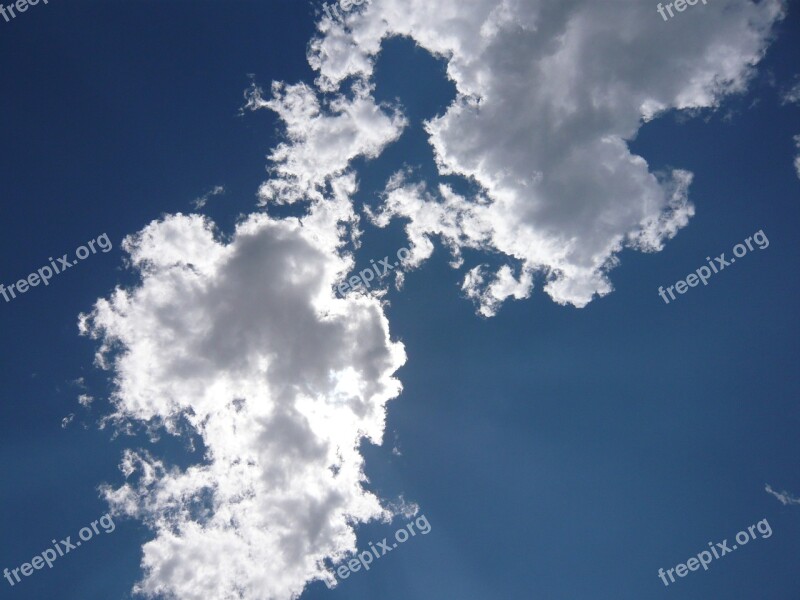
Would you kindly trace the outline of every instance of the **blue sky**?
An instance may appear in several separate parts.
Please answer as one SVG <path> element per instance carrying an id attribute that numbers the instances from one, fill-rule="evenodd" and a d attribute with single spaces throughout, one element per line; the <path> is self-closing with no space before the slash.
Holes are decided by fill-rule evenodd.
<path id="1" fill-rule="evenodd" d="M 489 0 L 460 8 L 377 0 L 349 14 L 349 29 L 315 30 L 318 6 L 303 2 L 81 2 L 38 4 L 0 28 L 4 84 L 0 93 L 1 283 L 8 285 L 106 232 L 114 245 L 0 307 L 3 364 L 0 568 L 14 569 L 113 509 L 117 526 L 13 586 L 1 579 L 2 598 L 128 599 L 139 581 L 157 597 L 254 598 L 361 598 L 797 598 L 800 507 L 765 492 L 765 484 L 800 497 L 797 288 L 799 175 L 794 168 L 800 111 L 790 92 L 798 82 L 798 4 L 790 2 L 783 20 L 748 1 L 692 8 L 663 24 L 650 2 L 510 3 L 507 17 L 481 14 Z M 427 517 L 433 528 L 330 589 L 313 574 L 333 556 L 392 536 L 409 518 L 380 521 L 402 499 Z M 403 246 L 415 251 L 399 290 L 387 276 L 384 295 L 319 300 L 332 321 L 306 309 L 316 288 L 364 268 Z M 770 242 L 666 306 L 657 293 L 761 229 Z M 766 517 L 774 532 L 665 587 L 657 575 Z M 552 72 L 545 40 L 566 23 L 587 34 Z M 486 49 L 468 46 L 470 27 L 482 20 L 505 32 Z M 157 471 L 153 482 L 134 473 L 128 484 L 119 466 L 132 450 Z M 643 208 L 666 219 L 649 230 L 646 249 L 628 219 Z M 128 291 L 131 310 L 91 311 L 117 287 Z M 631 111 L 627 98 L 649 97 L 665 104 L 653 120 Z M 692 88 L 692 75 L 712 80 L 719 71 L 743 86 Z M 669 171 L 692 173 L 691 184 L 670 203 Z M 270 98 L 270 82 L 286 82 L 285 104 L 249 111 Z M 291 111 L 313 97 L 323 104 L 322 120 Z M 322 64 L 310 64 L 306 54 L 314 37 L 325 40 Z M 619 138 L 644 167 L 596 141 Z M 726 48 L 728 60 L 695 67 L 711 47 Z M 213 236 L 180 214 L 204 213 L 217 228 Z M 105 371 L 93 363 L 102 343 L 116 340 Z M 634 61 L 616 45 L 625 32 L 644 58 Z M 192 202 L 218 186 L 225 188 L 198 211 Z M 379 57 L 371 56 L 370 35 L 386 35 Z M 480 264 L 484 281 L 467 284 L 467 273 Z M 513 280 L 490 286 L 503 264 Z M 96 337 L 78 335 L 80 313 Z M 194 493 L 163 501 L 180 484 Z M 457 199 L 445 204 L 440 184 L 448 184 Z M 266 158 L 283 143 L 289 160 Z M 438 134 L 423 122 L 439 116 Z M 121 243 L 154 222 L 145 236 Z M 303 504 L 329 491 L 328 502 Z M 464 113 L 447 110 L 463 99 Z M 747 76 L 750 56 L 761 58 Z"/>

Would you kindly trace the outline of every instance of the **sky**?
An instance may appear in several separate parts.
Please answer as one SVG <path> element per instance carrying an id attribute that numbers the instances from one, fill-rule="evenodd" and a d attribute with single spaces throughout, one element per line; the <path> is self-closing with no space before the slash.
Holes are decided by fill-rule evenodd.
<path id="1" fill-rule="evenodd" d="M 41 2 L 0 21 L 0 283 L 3 383 L 0 393 L 0 598 L 233 600 L 582 598 L 797 598 L 800 593 L 800 422 L 798 360 L 800 133 L 800 20 L 796 1 L 708 0 L 663 17 L 651 0 L 373 0 L 335 12 L 307 0 L 134 0 Z"/>

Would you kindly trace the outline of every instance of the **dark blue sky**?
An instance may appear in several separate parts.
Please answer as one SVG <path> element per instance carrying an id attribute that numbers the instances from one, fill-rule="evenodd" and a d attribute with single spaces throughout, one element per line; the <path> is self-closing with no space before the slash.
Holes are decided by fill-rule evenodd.
<path id="1" fill-rule="evenodd" d="M 530 300 L 506 303 L 496 318 L 480 319 L 458 291 L 462 274 L 451 269 L 441 247 L 421 270 L 408 274 L 405 290 L 389 292 L 391 333 L 405 343 L 409 361 L 398 373 L 405 391 L 390 404 L 386 446 L 365 448 L 372 486 L 383 497 L 403 496 L 418 503 L 433 529 L 330 591 L 321 582 L 310 586 L 305 598 L 466 599 L 511 598 L 761 598 L 788 600 L 800 597 L 800 507 L 784 507 L 764 491 L 764 483 L 800 493 L 798 341 L 798 179 L 792 168 L 793 135 L 800 133 L 798 106 L 783 106 L 771 80 L 791 83 L 798 60 L 800 19 L 794 9 L 782 25 L 749 93 L 731 100 L 717 113 L 682 122 L 670 114 L 644 127 L 631 147 L 655 169 L 678 166 L 696 174 L 690 193 L 698 214 L 660 254 L 623 253 L 611 277 L 616 291 L 580 310 L 556 305 L 537 288 Z M 0 28 L 3 81 L 0 93 L 0 283 L 11 283 L 105 231 L 115 246 L 9 303 L 0 301 L 4 382 L 0 394 L 1 568 L 18 566 L 106 512 L 96 486 L 122 481 L 117 468 L 124 447 L 149 444 L 145 436 L 117 440 L 96 425 L 107 411 L 108 375 L 92 367 L 95 344 L 77 335 L 77 316 L 118 284 L 130 283 L 119 241 L 162 214 L 192 211 L 191 200 L 219 184 L 227 190 L 206 211 L 228 232 L 238 214 L 252 211 L 269 150 L 277 142 L 276 118 L 266 111 L 238 116 L 251 72 L 259 82 L 312 80 L 304 50 L 313 30 L 311 6 L 303 2 L 70 2 L 41 3 Z M 376 98 L 401 99 L 412 124 L 377 162 L 361 165 L 359 202 L 373 205 L 388 176 L 405 163 L 435 172 L 419 120 L 442 112 L 454 93 L 441 64 L 405 42 L 393 41 L 378 64 Z M 138 522 L 119 522 L 116 528 L 12 588 L 0 580 L 1 598 L 87 600 L 125 598 L 139 577 L 140 547 L 149 534 Z M 668 306 L 658 297 L 657 286 L 670 285 L 760 229 L 771 241 L 767 250 L 754 252 Z M 767 517 L 773 532 L 665 589 L 656 574 Z M 405 243 L 399 223 L 384 231 L 367 227 L 357 266 L 395 251 Z M 161 440 L 160 448 L 179 464 L 200 459 L 179 440 Z M 359 549 L 392 533 L 396 526 L 376 523 L 359 529 Z M 88 412 L 76 404 L 80 392 L 100 397 Z M 72 412 L 75 420 L 63 430 L 60 420 Z M 390 453 L 396 436 L 402 457 Z M 83 376 L 87 391 L 70 382 Z"/>

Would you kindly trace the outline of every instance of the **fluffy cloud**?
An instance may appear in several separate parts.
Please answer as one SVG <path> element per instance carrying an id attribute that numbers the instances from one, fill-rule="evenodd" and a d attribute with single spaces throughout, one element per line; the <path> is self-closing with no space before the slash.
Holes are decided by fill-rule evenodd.
<path id="1" fill-rule="evenodd" d="M 790 493 L 786 491 L 777 492 L 768 484 L 766 484 L 765 489 L 766 492 L 774 496 L 784 505 L 800 505 L 800 498 L 795 497 Z"/>
<path id="2" fill-rule="evenodd" d="M 686 197 L 692 174 L 677 169 L 667 173 L 652 173 L 644 159 L 631 153 L 626 142 L 635 137 L 642 123 L 669 109 L 716 108 L 725 95 L 744 90 L 771 37 L 773 24 L 784 15 L 781 1 L 746 2 L 718 1 L 681 15 L 681 19 L 665 24 L 651 4 L 552 0 L 380 0 L 339 26 L 323 18 L 320 36 L 310 45 L 310 64 L 319 71 L 318 84 L 324 91 L 335 91 L 350 76 L 368 81 L 384 37 L 405 35 L 447 62 L 448 75 L 457 85 L 458 97 L 444 114 L 426 124 L 441 174 L 460 175 L 480 185 L 481 197 L 467 198 L 439 190 L 421 193 L 418 183 L 399 191 L 392 181 L 380 222 L 399 216 L 409 220 L 409 237 L 418 243 L 417 258 L 430 253 L 430 237 L 440 235 L 456 254 L 462 247 L 479 247 L 505 254 L 512 262 L 491 275 L 482 264 L 468 271 L 463 285 L 467 295 L 477 299 L 482 313 L 492 315 L 505 297 L 527 297 L 536 271 L 546 275 L 545 291 L 558 303 L 582 306 L 613 289 L 607 275 L 623 247 L 656 252 L 687 223 L 695 210 Z"/>
<path id="3" fill-rule="evenodd" d="M 398 112 L 375 104 L 369 85 L 356 83 L 348 93 L 321 99 L 309 85 L 274 83 L 269 101 L 255 84 L 245 94 L 247 110 L 272 109 L 282 119 L 287 137 L 271 154 L 271 177 L 259 189 L 262 204 L 310 201 L 303 218 L 275 219 L 256 213 L 240 222 L 231 240 L 221 240 L 211 221 L 197 215 L 170 215 L 124 241 L 130 264 L 141 276 L 141 285 L 99 300 L 90 314 L 81 316 L 80 330 L 101 342 L 96 363 L 115 372 L 114 414 L 108 419 L 125 431 L 142 422 L 152 434 L 161 427 L 176 435 L 199 435 L 205 449 L 204 463 L 181 470 L 143 450 L 126 450 L 121 467 L 127 483 L 103 489 L 112 511 L 144 521 L 156 534 L 143 548 L 143 578 L 135 590 L 146 595 L 209 600 L 280 600 L 297 597 L 310 580 L 335 581 L 325 567 L 355 550 L 355 524 L 409 510 L 410 504 L 382 501 L 366 489 L 360 443 L 382 443 L 386 402 L 400 393 L 400 383 L 392 375 L 405 360 L 402 344 L 392 342 L 379 297 L 355 294 L 335 299 L 334 287 L 354 265 L 343 240 L 357 235 L 357 219 L 351 199 L 358 186 L 348 164 L 356 157 L 374 157 L 401 133 L 406 122 Z M 208 195 L 194 205 L 201 208 Z"/>
<path id="4" fill-rule="evenodd" d="M 127 450 L 121 461 L 126 484 L 104 489 L 113 511 L 145 521 L 156 534 L 144 547 L 141 593 L 204 600 L 294 599 L 313 579 L 328 579 L 324 564 L 355 548 L 354 525 L 391 512 L 366 488 L 359 443 L 382 441 L 386 402 L 400 393 L 394 374 L 405 358 L 402 346 L 392 342 L 379 297 L 356 293 L 337 299 L 332 289 L 354 265 L 343 244 L 348 234 L 357 235 L 358 219 L 351 200 L 357 182 L 350 163 L 357 157 L 374 158 L 402 133 L 407 121 L 398 110 L 375 103 L 370 78 L 383 39 L 403 34 L 446 61 L 459 95 L 444 115 L 425 124 L 440 172 L 472 180 L 478 191 L 467 198 L 448 185 L 412 180 L 408 173 L 397 173 L 386 186 L 383 204 L 369 216 L 381 227 L 398 217 L 405 220 L 411 251 L 406 267 L 418 267 L 432 254 L 436 238 L 451 250 L 453 267 L 462 267 L 465 248 L 500 253 L 508 262 L 492 271 L 485 265 L 468 265 L 462 289 L 490 317 L 506 299 L 528 297 L 537 272 L 546 275 L 545 291 L 556 301 L 581 306 L 613 289 L 607 275 L 624 247 L 656 252 L 688 222 L 694 211 L 687 197 L 692 175 L 680 169 L 656 174 L 627 145 L 643 122 L 669 109 L 715 107 L 726 94 L 743 90 L 781 12 L 780 2 L 714 2 L 665 25 L 651 5 L 568 0 L 383 0 L 347 14 L 343 25 L 324 17 L 308 58 L 319 75 L 314 85 L 273 83 L 269 100 L 256 85 L 246 93 L 247 109 L 273 109 L 284 122 L 286 139 L 271 152 L 271 176 L 259 189 L 262 203 L 309 202 L 303 218 L 276 219 L 260 213 L 242 219 L 230 239 L 222 239 L 209 220 L 196 215 L 170 215 L 126 239 L 124 247 L 142 281 L 99 301 L 80 321 L 82 331 L 100 341 L 97 363 L 115 372 L 114 419 L 123 428 L 137 422 L 178 434 L 189 430 L 203 440 L 204 462 L 182 470 L 145 451 Z"/>
<path id="5" fill-rule="evenodd" d="M 123 242 L 133 268 L 139 272 L 142 282 L 131 289 L 118 289 L 80 318 L 81 331 L 101 341 L 97 362 L 115 370 L 114 417 L 122 425 L 137 422 L 179 433 L 188 425 L 205 445 L 204 462 L 181 470 L 143 451 L 128 450 L 121 461 L 126 484 L 104 490 L 113 512 L 143 520 L 153 529 L 156 537 L 143 546 L 144 577 L 136 589 L 149 596 L 164 595 L 184 600 L 285 599 L 297 597 L 309 580 L 328 579 L 323 561 L 338 558 L 355 549 L 354 524 L 390 514 L 367 489 L 359 446 L 364 439 L 380 444 L 383 435 L 386 402 L 399 394 L 400 384 L 392 375 L 406 358 L 401 344 L 391 342 L 387 322 L 378 299 L 360 294 L 337 300 L 332 287 L 352 265 L 352 259 L 341 256 L 338 224 L 354 218 L 347 194 L 340 194 L 299 219 L 276 220 L 259 213 L 242 220 L 230 240 L 220 240 L 211 222 L 199 216 L 172 215 L 155 222 Z M 353 191 L 353 179 L 336 184 L 338 189 Z"/>
<path id="6" fill-rule="evenodd" d="M 406 124 L 406 120 L 397 111 L 378 106 L 371 95 L 371 88 L 362 82 L 353 86 L 352 97 L 338 96 L 323 104 L 311 87 L 303 83 L 288 86 L 278 82 L 272 84 L 272 99 L 264 100 L 262 89 L 254 84 L 246 93 L 246 109 L 253 110 L 268 108 L 277 113 L 284 123 L 287 141 L 280 144 L 270 155 L 272 177 L 261 186 L 259 193 L 262 203 L 291 203 L 302 199 L 323 200 L 326 183 L 332 178 L 343 174 L 352 160 L 360 156 L 376 158 L 385 146 L 398 138 Z"/>

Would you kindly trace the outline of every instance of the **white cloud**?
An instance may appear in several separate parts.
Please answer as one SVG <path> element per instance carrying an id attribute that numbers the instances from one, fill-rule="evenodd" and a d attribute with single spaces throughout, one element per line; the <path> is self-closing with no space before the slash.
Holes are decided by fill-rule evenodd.
<path id="1" fill-rule="evenodd" d="M 490 277 L 472 268 L 464 280 L 464 290 L 478 301 L 482 313 L 492 315 L 505 297 L 526 298 L 532 285 L 531 272 L 543 272 L 548 279 L 544 289 L 556 302 L 581 306 L 613 290 L 607 274 L 623 247 L 657 252 L 695 213 L 687 197 L 691 174 L 679 169 L 663 174 L 652 173 L 645 160 L 630 153 L 627 141 L 635 137 L 642 123 L 669 109 L 716 108 L 725 95 L 743 91 L 771 38 L 772 25 L 783 16 L 781 2 L 718 2 L 697 8 L 678 22 L 665 24 L 651 4 L 550 0 L 437 0 L 383 0 L 348 18 L 346 27 L 324 22 L 319 37 L 311 45 L 310 62 L 319 72 L 318 83 L 325 91 L 335 91 L 348 76 L 369 79 L 383 39 L 395 35 L 407 36 L 447 61 L 448 74 L 457 86 L 458 97 L 443 116 L 426 123 L 441 174 L 461 175 L 479 183 L 486 201 L 433 192 L 421 193 L 417 184 L 400 191 L 390 184 L 383 222 L 395 216 L 410 219 L 409 236 L 417 242 L 417 259 L 431 254 L 430 236 L 442 236 L 457 256 L 460 247 L 481 247 L 500 252 L 519 263 L 515 277 L 506 266 Z"/>
<path id="2" fill-rule="evenodd" d="M 800 135 L 796 135 L 793 139 L 794 139 L 798 151 L 798 155 L 794 158 L 794 165 L 798 178 L 800 178 Z"/>
<path id="3" fill-rule="evenodd" d="M 263 204 L 311 201 L 304 218 L 276 220 L 259 213 L 243 219 L 229 242 L 218 240 L 211 222 L 200 216 L 171 215 L 125 240 L 124 247 L 142 278 L 141 286 L 98 301 L 92 313 L 81 317 L 81 331 L 102 341 L 96 362 L 116 371 L 113 418 L 120 430 L 130 430 L 134 422 L 143 422 L 154 439 L 159 425 L 178 435 L 185 419 L 207 448 L 206 463 L 181 471 L 142 451 L 127 450 L 121 467 L 129 483 L 104 492 L 113 510 L 147 522 L 157 536 L 143 547 L 144 576 L 136 590 L 148 595 L 173 594 L 183 600 L 257 600 L 295 598 L 310 580 L 324 579 L 333 584 L 324 564 L 355 550 L 355 524 L 377 518 L 387 519 L 409 505 L 383 503 L 365 488 L 360 442 L 382 442 L 386 402 L 400 393 L 400 383 L 392 375 L 405 359 L 402 345 L 389 340 L 388 325 L 379 297 L 334 298 L 334 286 L 354 265 L 342 246 L 348 234 L 356 240 L 358 218 L 350 201 L 358 186 L 348 164 L 356 157 L 374 157 L 403 131 L 405 120 L 397 111 L 375 104 L 369 86 L 356 84 L 349 94 L 321 100 L 310 86 L 274 83 L 270 101 L 255 84 L 246 93 L 246 110 L 271 109 L 283 120 L 287 138 L 271 153 L 271 177 L 258 191 Z"/>
<path id="4" fill-rule="evenodd" d="M 388 517 L 391 511 L 366 489 L 359 445 L 364 438 L 379 444 L 383 437 L 386 402 L 399 394 L 400 384 L 392 375 L 405 359 L 402 344 L 390 342 L 387 322 L 378 299 L 362 296 L 337 299 L 332 286 L 352 265 L 352 259 L 340 257 L 337 224 L 354 218 L 349 200 L 343 194 L 315 207 L 304 219 L 275 220 L 260 213 L 242 220 L 229 242 L 218 239 L 211 222 L 197 215 L 173 215 L 153 223 L 123 242 L 132 266 L 142 274 L 139 287 L 117 290 L 80 318 L 81 331 L 102 341 L 97 360 L 115 370 L 114 417 L 122 426 L 131 422 L 157 423 L 176 434 L 184 418 L 205 443 L 205 462 L 180 471 L 143 451 L 126 451 L 121 468 L 128 482 L 104 491 L 114 512 L 146 521 L 156 534 L 143 548 L 144 577 L 136 589 L 151 596 L 172 594 L 183 600 L 294 599 L 309 581 L 326 577 L 323 561 L 355 550 L 354 523 Z M 352 179 L 334 185 L 352 190 Z"/>
<path id="5" fill-rule="evenodd" d="M 71 412 L 68 416 L 63 418 L 61 422 L 61 428 L 64 429 L 74 420 L 75 415 Z"/>
<path id="6" fill-rule="evenodd" d="M 140 518 L 153 528 L 155 537 L 144 545 L 142 593 L 192 600 L 294 599 L 313 579 L 328 578 L 323 562 L 355 549 L 354 524 L 387 516 L 397 508 L 366 490 L 360 442 L 383 440 L 386 402 L 400 393 L 394 373 L 405 360 L 402 345 L 392 342 L 380 299 L 361 294 L 336 299 L 333 288 L 354 263 L 342 248 L 345 237 L 359 235 L 351 198 L 358 185 L 350 164 L 356 157 L 373 158 L 400 136 L 408 121 L 395 109 L 375 103 L 370 79 L 375 57 L 387 35 L 406 35 L 445 60 L 460 95 L 445 114 L 426 125 L 441 173 L 461 175 L 479 184 L 480 193 L 467 198 L 448 186 L 412 181 L 405 173 L 393 177 L 373 220 L 384 227 L 393 218 L 406 218 L 411 251 L 407 267 L 417 267 L 432 254 L 434 237 L 446 243 L 460 268 L 464 249 L 495 251 L 515 260 L 492 273 L 485 265 L 469 265 L 462 289 L 490 317 L 507 298 L 527 298 L 537 271 L 547 274 L 546 290 L 556 301 L 581 306 L 613 289 L 606 275 L 624 246 L 654 252 L 686 225 L 694 210 L 687 198 L 692 175 L 680 169 L 657 175 L 626 147 L 644 121 L 669 108 L 715 107 L 725 94 L 741 91 L 765 47 L 780 6 L 776 0 L 755 4 L 718 2 L 666 27 L 650 6 L 555 0 L 382 0 L 346 15 L 344 25 L 322 18 L 319 38 L 310 45 L 309 61 L 320 73 L 315 85 L 273 83 L 269 101 L 255 85 L 246 94 L 246 109 L 273 109 L 285 124 L 286 139 L 271 152 L 271 178 L 260 187 L 261 203 L 310 200 L 307 216 L 279 220 L 260 213 L 243 218 L 231 239 L 222 239 L 209 220 L 197 215 L 170 215 L 125 240 L 124 247 L 142 282 L 131 289 L 118 289 L 80 319 L 81 331 L 101 341 L 97 363 L 115 371 L 114 418 L 122 430 L 138 422 L 179 434 L 185 422 L 203 439 L 205 462 L 182 470 L 145 451 L 127 450 L 121 463 L 127 483 L 104 491 L 115 513 Z M 342 92 L 338 86 L 352 75 L 355 82 Z"/>
<path id="7" fill-rule="evenodd" d="M 795 104 L 800 103 L 800 81 L 798 81 L 789 89 L 783 94 L 782 104 Z"/>
<path id="8" fill-rule="evenodd" d="M 517 299 L 528 298 L 532 287 L 532 274 L 530 270 L 523 270 L 519 278 L 516 278 L 510 266 L 504 265 L 497 272 L 491 283 L 486 284 L 484 273 L 485 269 L 481 266 L 475 267 L 467 273 L 462 288 L 468 298 L 475 299 L 480 307 L 480 312 L 485 316 L 493 316 L 501 304 L 508 298 L 512 296 Z"/>
<path id="9" fill-rule="evenodd" d="M 800 498 L 795 497 L 787 491 L 778 492 L 773 489 L 769 484 L 766 484 L 765 491 L 770 494 L 774 496 L 784 505 L 800 505 Z"/>
<path id="10" fill-rule="evenodd" d="M 272 86 L 272 99 L 264 100 L 262 90 L 254 84 L 246 93 L 246 108 L 252 110 L 268 108 L 276 112 L 285 124 L 287 141 L 280 144 L 270 155 L 273 177 L 262 185 L 259 194 L 262 202 L 289 203 L 304 199 L 322 200 L 326 185 L 332 178 L 344 174 L 350 162 L 357 157 L 376 158 L 388 143 L 397 139 L 406 125 L 406 120 L 395 110 L 377 105 L 371 95 L 371 88 L 362 82 L 354 85 L 351 98 L 340 95 L 325 103 L 321 102 L 313 88 L 303 83 L 288 85 L 275 82 Z"/>
<path id="11" fill-rule="evenodd" d="M 79 394 L 78 401 L 81 406 L 88 408 L 94 400 L 93 396 L 86 394 Z"/>
<path id="12" fill-rule="evenodd" d="M 193 201 L 194 208 L 198 210 L 204 208 L 207 203 L 211 197 L 226 193 L 224 187 L 220 185 L 217 185 L 209 191 Z"/>

